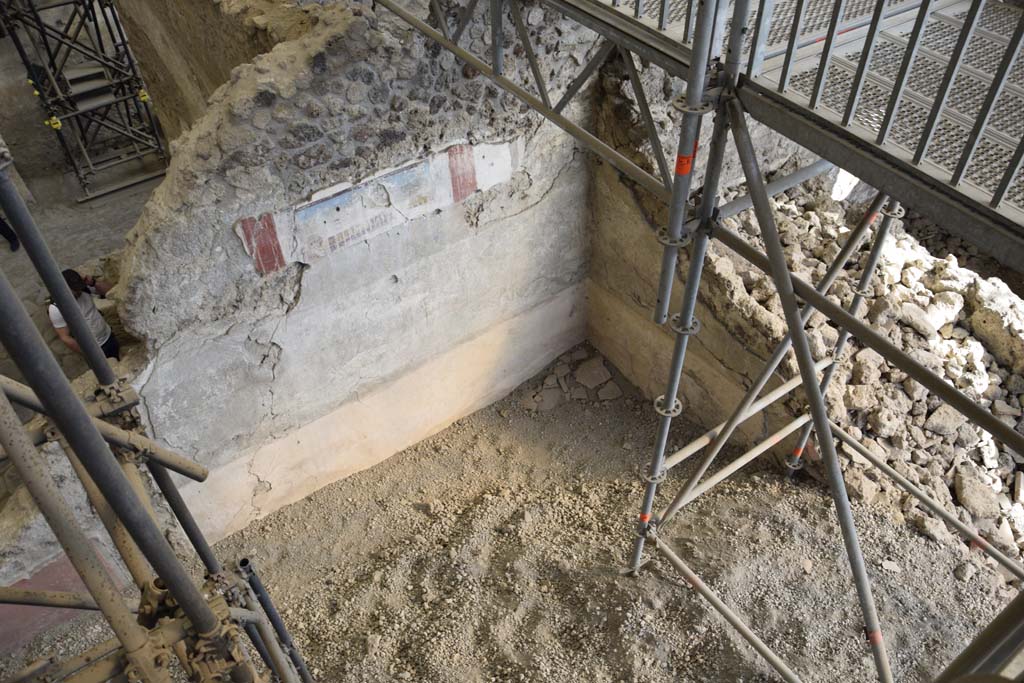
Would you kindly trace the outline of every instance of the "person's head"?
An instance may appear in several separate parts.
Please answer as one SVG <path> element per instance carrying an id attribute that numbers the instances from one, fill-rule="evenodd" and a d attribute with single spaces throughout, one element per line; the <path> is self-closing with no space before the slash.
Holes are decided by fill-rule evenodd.
<path id="1" fill-rule="evenodd" d="M 76 298 L 81 294 L 87 292 L 87 287 L 85 282 L 81 275 L 76 271 L 72 269 L 65 269 L 62 273 L 66 283 Z"/>

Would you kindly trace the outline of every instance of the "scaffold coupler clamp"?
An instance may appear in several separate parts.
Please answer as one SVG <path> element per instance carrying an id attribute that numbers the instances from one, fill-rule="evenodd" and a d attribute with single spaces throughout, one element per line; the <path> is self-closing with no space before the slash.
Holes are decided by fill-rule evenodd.
<path id="1" fill-rule="evenodd" d="M 791 476 L 804 468 L 804 464 L 803 453 L 806 446 L 796 446 L 788 457 L 785 462 L 788 472 L 787 471 L 788 476 Z"/>
<path id="2" fill-rule="evenodd" d="M 906 215 L 906 211 L 904 207 L 896 201 L 890 201 L 880 211 L 883 215 L 891 218 L 895 220 L 900 220 Z"/>
<path id="3" fill-rule="evenodd" d="M 702 100 L 700 104 L 693 106 L 688 105 L 684 94 L 673 100 L 672 104 L 673 108 L 682 113 L 688 113 L 702 116 L 715 110 L 716 106 L 713 100 L 706 98 Z"/>
<path id="4" fill-rule="evenodd" d="M 663 395 L 656 398 L 654 402 L 654 409 L 662 417 L 674 418 L 680 415 L 682 411 L 682 402 L 677 398 L 673 397 L 671 407 L 666 408 L 666 397 Z"/>
<path id="5" fill-rule="evenodd" d="M 637 536 L 646 539 L 648 539 L 656 533 L 657 526 L 660 520 L 654 515 L 650 513 L 642 513 L 639 518 L 639 522 L 637 526 Z"/>
<path id="6" fill-rule="evenodd" d="M 682 318 L 680 314 L 675 314 L 670 318 L 669 327 L 677 334 L 683 336 L 689 336 L 698 334 L 702 327 L 700 320 L 694 317 L 688 326 L 682 326 Z"/>
<path id="7" fill-rule="evenodd" d="M 683 234 L 677 238 L 673 238 L 670 234 L 667 229 L 663 228 L 657 232 L 657 239 L 659 243 L 666 247 L 674 247 L 678 249 L 682 249 L 689 245 L 692 239 L 692 234 Z"/>

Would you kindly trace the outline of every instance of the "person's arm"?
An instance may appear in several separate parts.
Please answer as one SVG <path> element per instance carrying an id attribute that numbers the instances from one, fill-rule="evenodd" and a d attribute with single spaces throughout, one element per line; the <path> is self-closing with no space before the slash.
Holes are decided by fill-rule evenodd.
<path id="1" fill-rule="evenodd" d="M 56 327 L 54 328 L 61 341 L 69 348 L 78 353 L 81 353 L 81 349 L 70 333 L 69 327 L 66 326 L 62 327 Z"/>
<path id="2" fill-rule="evenodd" d="M 114 285 L 104 280 L 99 279 L 92 276 L 87 276 L 82 280 L 90 287 L 94 290 L 97 295 L 104 297 Z"/>

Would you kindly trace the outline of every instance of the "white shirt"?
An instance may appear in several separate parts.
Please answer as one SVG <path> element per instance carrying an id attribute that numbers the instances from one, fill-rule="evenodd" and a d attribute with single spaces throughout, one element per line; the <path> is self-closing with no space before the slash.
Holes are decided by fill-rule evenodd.
<path id="1" fill-rule="evenodd" d="M 78 296 L 77 301 L 86 321 L 98 344 L 102 345 L 108 341 L 111 333 L 111 328 L 96 307 L 90 293 L 83 293 Z M 53 327 L 58 328 L 68 327 L 67 323 L 56 305 L 50 304 L 48 311 L 49 317 Z"/>

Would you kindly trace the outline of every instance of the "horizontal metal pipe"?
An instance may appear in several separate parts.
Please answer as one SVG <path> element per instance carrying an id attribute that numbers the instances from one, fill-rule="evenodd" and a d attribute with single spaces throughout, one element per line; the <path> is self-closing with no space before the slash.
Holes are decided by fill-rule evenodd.
<path id="1" fill-rule="evenodd" d="M 873 349 L 890 362 L 977 425 L 1014 450 L 1024 453 L 1024 436 L 983 408 L 917 361 L 893 345 L 884 337 L 857 318 L 815 290 L 814 286 L 795 276 L 790 276 L 797 295 L 832 321 L 846 329 L 863 344 Z M 748 243 L 735 232 L 720 226 L 715 231 L 714 236 L 739 255 L 766 273 L 772 272 L 766 255 Z"/>
<path id="2" fill-rule="evenodd" d="M 58 591 L 21 589 L 13 587 L 0 587 L 0 603 L 55 608 L 87 610 L 98 611 L 99 607 L 90 595 Z"/>
<path id="3" fill-rule="evenodd" d="M 652 531 L 649 535 L 652 539 L 657 549 L 668 561 L 701 596 L 732 625 L 741 636 L 789 683 L 800 683 L 799 677 L 726 605 L 673 551 L 673 550 Z"/>
<path id="4" fill-rule="evenodd" d="M 684 461 L 714 440 L 727 423 L 723 422 L 705 433 L 666 459 L 664 466 L 667 470 Z M 743 422 L 766 408 L 773 403 L 791 392 L 802 383 L 801 377 L 797 375 L 753 403 L 739 420 Z M 824 359 L 817 362 L 815 366 L 816 370 L 820 372 L 834 363 L 831 359 Z"/>
<path id="5" fill-rule="evenodd" d="M 808 165 L 800 168 L 791 173 L 776 179 L 766 185 L 766 190 L 769 196 L 776 196 L 834 168 L 834 163 L 824 159 L 820 159 Z M 732 217 L 745 210 L 752 208 L 753 204 L 751 196 L 747 194 L 737 198 L 719 207 L 719 218 L 725 218 Z"/>
<path id="6" fill-rule="evenodd" d="M 201 465 L 162 446 L 145 436 L 122 429 L 96 417 L 92 417 L 92 422 L 107 442 L 139 452 L 171 470 L 196 481 L 204 481 L 208 475 L 208 470 Z M 32 389 L 6 376 L 0 376 L 0 387 L 12 402 L 45 415 L 45 409 Z"/>
<path id="7" fill-rule="evenodd" d="M 975 531 L 963 523 L 954 515 L 948 512 L 933 499 L 862 445 L 851 435 L 832 421 L 832 431 L 842 441 L 917 499 L 930 511 L 955 529 L 966 538 L 974 543 L 1001 565 L 1020 579 L 1024 580 L 1024 566 L 1014 561 L 993 546 Z"/>
<path id="8" fill-rule="evenodd" d="M 709 476 L 680 501 L 679 506 L 685 506 L 746 465 L 753 460 L 779 443 L 786 437 L 810 422 L 811 418 L 809 414 L 805 414 L 792 421 L 720 469 Z"/>

